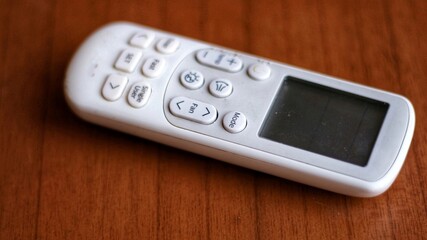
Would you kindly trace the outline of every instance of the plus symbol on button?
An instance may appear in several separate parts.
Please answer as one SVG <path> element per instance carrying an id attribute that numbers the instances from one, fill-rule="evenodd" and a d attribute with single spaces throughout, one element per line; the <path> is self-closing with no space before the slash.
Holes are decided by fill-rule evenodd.
<path id="1" fill-rule="evenodd" d="M 228 64 L 231 65 L 237 63 L 234 58 L 233 58 L 226 60 L 230 63 Z"/>

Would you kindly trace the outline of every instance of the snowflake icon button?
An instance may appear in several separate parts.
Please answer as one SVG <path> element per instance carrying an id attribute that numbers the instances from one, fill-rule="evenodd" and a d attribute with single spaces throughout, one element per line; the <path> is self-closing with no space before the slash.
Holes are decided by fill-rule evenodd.
<path id="1" fill-rule="evenodd" d="M 196 70 L 187 70 L 183 72 L 180 77 L 181 84 L 186 88 L 192 90 L 199 89 L 204 83 L 204 78 L 201 72 L 200 72 Z"/>

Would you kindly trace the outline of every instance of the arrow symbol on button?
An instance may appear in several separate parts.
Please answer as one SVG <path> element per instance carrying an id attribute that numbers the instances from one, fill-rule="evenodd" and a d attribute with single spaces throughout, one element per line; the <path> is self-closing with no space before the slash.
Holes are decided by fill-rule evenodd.
<path id="1" fill-rule="evenodd" d="M 112 89 L 114 89 L 120 86 L 120 84 L 115 86 L 114 87 L 110 81 L 110 85 Z"/>
<path id="2" fill-rule="evenodd" d="M 183 103 L 184 101 L 185 100 L 178 102 L 176 104 L 179 109 L 180 111 L 181 109 L 181 108 L 179 104 Z"/>
<path id="3" fill-rule="evenodd" d="M 206 106 L 207 113 L 206 113 L 201 116 L 205 116 L 210 114 L 210 112 L 208 108 Z"/>

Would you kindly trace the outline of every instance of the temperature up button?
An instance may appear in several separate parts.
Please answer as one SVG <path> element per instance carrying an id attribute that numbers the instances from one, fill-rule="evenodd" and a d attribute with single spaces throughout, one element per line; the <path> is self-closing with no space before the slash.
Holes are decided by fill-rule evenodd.
<path id="1" fill-rule="evenodd" d="M 233 54 L 213 49 L 205 49 L 197 52 L 196 57 L 196 58 L 201 64 L 219 69 L 224 71 L 231 72 L 237 72 L 241 70 L 243 66 L 243 63 L 241 59 Z"/>

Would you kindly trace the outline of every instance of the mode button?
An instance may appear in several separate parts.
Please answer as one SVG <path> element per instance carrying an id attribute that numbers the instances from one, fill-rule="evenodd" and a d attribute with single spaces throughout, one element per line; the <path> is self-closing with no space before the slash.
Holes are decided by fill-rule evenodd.
<path id="1" fill-rule="evenodd" d="M 228 132 L 233 133 L 238 133 L 242 131 L 246 128 L 247 125 L 247 121 L 246 116 L 242 113 L 237 111 L 233 111 L 226 114 L 223 119 L 223 126 Z"/>

